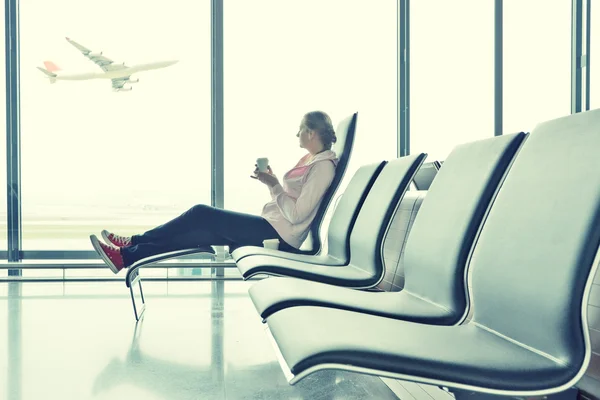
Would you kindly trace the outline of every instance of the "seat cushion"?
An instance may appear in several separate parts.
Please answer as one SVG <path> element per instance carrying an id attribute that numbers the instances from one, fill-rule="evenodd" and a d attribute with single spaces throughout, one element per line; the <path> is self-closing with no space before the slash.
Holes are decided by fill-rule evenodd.
<path id="1" fill-rule="evenodd" d="M 374 315 L 432 324 L 447 325 L 453 324 L 461 317 L 443 308 L 414 296 L 407 291 L 397 292 L 367 292 L 320 283 L 297 279 L 281 278 L 273 278 L 259 281 L 248 290 L 257 310 L 264 320 L 272 314 L 286 308 L 309 305 L 356 311 Z"/>
<path id="2" fill-rule="evenodd" d="M 351 265 L 317 264 L 311 264 L 298 261 L 267 256 L 250 256 L 241 259 L 236 264 L 243 278 L 247 279 L 255 275 L 262 274 L 291 277 L 312 280 L 337 285 L 351 287 L 363 287 L 372 285 L 377 278 L 361 269 Z"/>
<path id="3" fill-rule="evenodd" d="M 415 381 L 452 387 L 457 384 L 500 390 L 539 390 L 558 387 L 570 382 L 579 372 L 582 363 L 571 364 L 537 353 L 472 324 L 457 326 L 440 326 L 419 324 L 342 310 L 327 308 L 306 306 L 285 309 L 270 316 L 267 320 L 270 330 L 288 367 L 294 375 L 324 364 L 334 364 L 371 369 L 383 374 L 401 374 Z"/>
<path id="4" fill-rule="evenodd" d="M 326 254 L 316 255 L 295 253 L 255 246 L 244 246 L 234 250 L 231 254 L 233 258 L 237 263 L 241 258 L 258 256 L 273 257 L 278 259 L 282 258 L 316 264 L 326 264 L 339 265 L 340 261 L 331 257 Z"/>

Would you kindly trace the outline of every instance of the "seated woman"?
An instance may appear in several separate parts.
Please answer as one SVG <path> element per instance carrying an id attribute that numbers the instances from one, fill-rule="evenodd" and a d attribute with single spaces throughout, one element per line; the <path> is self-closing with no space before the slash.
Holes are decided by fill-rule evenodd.
<path id="1" fill-rule="evenodd" d="M 297 136 L 301 147 L 309 152 L 285 175 L 281 184 L 269 166 L 266 173 L 255 170 L 253 178 L 268 186 L 272 200 L 264 205 L 260 216 L 235 212 L 204 205 L 196 205 L 172 220 L 142 234 L 129 237 L 122 236 L 103 230 L 102 236 L 106 244 L 99 241 L 95 234 L 90 236 L 93 247 L 114 273 L 130 266 L 139 260 L 155 255 L 172 251 L 210 245 L 225 245 L 235 247 L 251 245 L 262 246 L 263 240 L 277 238 L 280 242 L 279 249 L 286 251 L 298 249 L 306 238 L 323 196 L 333 180 L 338 159 L 330 146 L 337 141 L 330 117 L 325 112 L 315 111 L 308 113 L 302 118 Z"/>

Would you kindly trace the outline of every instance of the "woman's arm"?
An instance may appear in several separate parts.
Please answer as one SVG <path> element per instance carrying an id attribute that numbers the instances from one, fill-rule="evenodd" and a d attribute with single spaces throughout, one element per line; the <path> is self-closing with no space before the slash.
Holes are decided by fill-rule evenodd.
<path id="1" fill-rule="evenodd" d="M 335 168 L 332 162 L 317 162 L 310 170 L 306 180 L 302 188 L 300 196 L 296 199 L 292 198 L 285 192 L 280 184 L 275 185 L 271 189 L 272 194 L 276 197 L 276 202 L 284 218 L 292 224 L 297 224 L 305 220 L 314 210 L 321 200 L 326 191 L 329 187 L 335 175 Z"/>
<path id="2" fill-rule="evenodd" d="M 269 190 L 272 200 L 274 200 L 277 195 L 273 192 L 273 188 L 277 185 L 279 185 L 279 182 L 277 178 L 274 174 L 270 166 L 267 166 L 267 172 L 260 172 L 257 167 L 254 171 L 254 175 L 251 175 L 250 177 L 259 181 L 267 186 Z"/>

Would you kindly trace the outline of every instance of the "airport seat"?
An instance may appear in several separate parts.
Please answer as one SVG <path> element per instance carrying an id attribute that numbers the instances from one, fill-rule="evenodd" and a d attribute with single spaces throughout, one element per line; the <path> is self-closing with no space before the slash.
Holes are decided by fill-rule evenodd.
<path id="1" fill-rule="evenodd" d="M 312 306 L 293 307 L 279 311 L 267 318 L 268 328 L 283 368 L 292 384 L 314 372 L 324 369 L 340 369 L 483 393 L 510 396 L 543 396 L 568 390 L 584 375 L 590 360 L 590 341 L 586 311 L 594 276 L 600 262 L 600 170 L 593 165 L 600 147 L 600 109 L 574 114 L 537 125 L 521 148 L 501 187 L 485 220 L 469 262 L 471 284 L 470 293 L 475 311 L 469 322 L 456 326 L 437 326 L 398 320 L 344 310 Z M 441 171 L 451 166 L 449 160 Z"/>
<path id="2" fill-rule="evenodd" d="M 318 264 L 267 256 L 246 256 L 235 263 L 245 280 L 257 275 L 262 274 L 293 277 L 324 282 L 336 285 L 357 288 L 371 288 L 379 283 L 385 273 L 382 257 L 382 243 L 394 213 L 416 172 L 424 161 L 426 154 L 422 153 L 400 158 L 386 163 L 366 197 L 350 233 L 349 243 L 350 259 L 342 265 Z M 335 212 L 350 213 L 354 211 L 339 205 Z M 346 199 L 351 196 L 343 195 L 342 202 Z M 338 245 L 345 244 L 345 241 L 337 241 Z"/>
<path id="3" fill-rule="evenodd" d="M 277 263 L 282 259 L 321 265 L 342 266 L 348 263 L 350 255 L 349 249 L 350 233 L 360 210 L 370 190 L 387 162 L 382 161 L 359 167 L 350 180 L 334 211 L 328 227 L 327 238 L 328 243 L 327 251 L 314 255 L 288 253 L 271 250 L 262 254 L 246 254 L 235 261 L 239 262 L 241 258 L 254 259 L 259 256 L 262 262 Z"/>
<path id="4" fill-rule="evenodd" d="M 358 113 L 356 112 L 340 121 L 336 129 L 336 135 L 337 139 L 336 143 L 332 145 L 332 150 L 336 153 L 338 160 L 334 177 L 319 206 L 316 214 L 310 226 L 308 237 L 304 242 L 302 247 L 294 252 L 278 250 L 268 249 L 256 246 L 243 246 L 236 248 L 231 247 L 229 250 L 234 260 L 236 261 L 248 255 L 268 255 L 284 257 L 292 257 L 296 254 L 307 255 L 314 255 L 320 253 L 322 246 L 322 239 L 320 235 L 320 230 L 327 211 L 345 175 L 352 152 L 353 147 L 356 134 L 357 121 Z"/>
<path id="5" fill-rule="evenodd" d="M 263 319 L 282 309 L 304 305 L 315 305 L 356 311 L 393 318 L 430 324 L 449 325 L 460 323 L 467 315 L 468 309 L 465 281 L 465 270 L 470 253 L 484 218 L 504 177 L 526 137 L 525 132 L 477 141 L 457 146 L 450 155 L 444 169 L 440 171 L 427 193 L 411 229 L 404 251 L 405 286 L 401 292 L 367 292 L 338 287 L 322 283 L 280 278 L 262 280 L 250 288 L 250 295 L 257 310 Z"/>

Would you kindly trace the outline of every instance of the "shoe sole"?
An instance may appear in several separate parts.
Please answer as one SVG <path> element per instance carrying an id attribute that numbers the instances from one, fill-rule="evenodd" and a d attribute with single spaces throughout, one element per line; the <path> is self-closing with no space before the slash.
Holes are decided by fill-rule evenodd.
<path id="1" fill-rule="evenodd" d="M 92 245 L 96 251 L 101 257 L 115 275 L 119 273 L 119 271 L 110 259 L 106 254 L 100 245 L 98 238 L 94 235 L 90 235 L 90 238 Z"/>
<path id="2" fill-rule="evenodd" d="M 101 235 L 106 244 L 114 245 L 109 239 L 108 234 L 110 233 L 106 230 L 102 230 L 101 233 Z"/>

